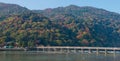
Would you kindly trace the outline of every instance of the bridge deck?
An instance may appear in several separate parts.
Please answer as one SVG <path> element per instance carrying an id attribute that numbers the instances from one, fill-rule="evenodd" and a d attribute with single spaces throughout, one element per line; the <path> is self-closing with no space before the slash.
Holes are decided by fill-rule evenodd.
<path id="1" fill-rule="evenodd" d="M 39 48 L 61 48 L 65 49 L 63 48 L 70 49 L 101 49 L 106 50 L 104 49 L 109 50 L 120 50 L 120 48 L 114 47 L 59 47 L 55 46 L 57 47 L 36 47 Z"/>
<path id="2" fill-rule="evenodd" d="M 105 54 L 113 52 L 111 53 L 118 53 L 119 52 L 120 54 L 120 48 L 114 47 L 72 47 L 66 46 L 68 47 L 60 46 L 48 46 L 46 47 L 39 47 L 33 48 L 33 50 L 42 51 L 42 52 L 46 52 L 49 53 L 47 52 L 54 53 L 62 53 L 60 52 L 65 53 L 74 53 L 72 52 L 77 53 L 79 52 L 84 53 L 84 52 L 87 53 L 85 52 L 89 53 L 93 53 L 93 52 L 98 54 L 99 53 L 105 53 Z M 31 48 L 31 50 L 32 50 L 32 49 Z"/>

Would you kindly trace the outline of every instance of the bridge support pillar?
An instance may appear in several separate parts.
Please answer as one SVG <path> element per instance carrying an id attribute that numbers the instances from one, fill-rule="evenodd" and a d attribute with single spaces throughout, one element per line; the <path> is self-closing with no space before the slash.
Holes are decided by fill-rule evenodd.
<path id="1" fill-rule="evenodd" d="M 76 49 L 74 47 L 74 53 L 76 53 Z"/>
<path id="2" fill-rule="evenodd" d="M 92 51 L 93 50 L 89 49 L 88 53 L 92 53 Z"/>
<path id="3" fill-rule="evenodd" d="M 69 48 L 67 48 L 67 53 L 70 53 Z"/>
<path id="4" fill-rule="evenodd" d="M 81 53 L 84 53 L 84 49 L 81 49 Z"/>
<path id="5" fill-rule="evenodd" d="M 44 47 L 43 49 L 42 47 L 43 51 L 44 53 L 45 51 Z"/>
<path id="6" fill-rule="evenodd" d="M 60 52 L 63 53 L 62 47 L 61 49 L 60 47 Z"/>
<path id="7" fill-rule="evenodd" d="M 47 51 L 49 54 L 50 52 L 50 48 L 48 46 Z"/>
<path id="8" fill-rule="evenodd" d="M 108 53 L 106 48 L 105 50 L 105 54 L 107 54 Z"/>
<path id="9" fill-rule="evenodd" d="M 99 49 L 96 49 L 96 54 L 99 54 Z"/>
<path id="10" fill-rule="evenodd" d="M 53 52 L 56 53 L 57 51 L 57 49 L 55 47 Z"/>
<path id="11" fill-rule="evenodd" d="M 113 53 L 116 54 L 116 50 L 114 49 Z"/>

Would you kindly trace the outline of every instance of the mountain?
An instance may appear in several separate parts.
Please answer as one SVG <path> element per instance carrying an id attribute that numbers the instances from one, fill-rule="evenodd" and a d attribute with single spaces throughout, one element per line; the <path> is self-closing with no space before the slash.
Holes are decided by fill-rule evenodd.
<path id="1" fill-rule="evenodd" d="M 86 6 L 85 7 L 81 7 L 73 5 L 68 6 L 66 7 L 50 8 L 43 10 L 30 10 L 24 7 L 18 6 L 20 5 L 12 4 L 0 3 L 0 42 L 0 46 L 8 45 L 9 46 L 15 46 L 16 44 L 20 47 L 26 47 L 45 46 L 83 46 L 106 47 L 120 47 L 120 14 L 112 12 L 110 12 L 106 10 L 98 8 Z"/>
<path id="2" fill-rule="evenodd" d="M 0 4 L 0 20 L 2 20 L 10 15 L 17 14 L 21 14 L 26 12 L 30 12 L 30 10 L 24 7 L 18 6 L 20 5 L 13 4 L 1 3 Z"/>
<path id="3" fill-rule="evenodd" d="M 110 12 L 106 10 L 92 7 L 87 6 L 85 7 L 81 7 L 73 5 L 69 5 L 71 6 L 64 7 L 60 7 L 52 9 L 51 8 L 43 10 L 35 10 L 32 12 L 40 13 L 49 18 L 50 18 L 51 21 L 60 25 L 66 27 L 71 30 L 72 30 L 72 32 L 76 34 L 76 38 L 78 42 L 79 43 L 84 46 L 110 46 L 108 47 L 113 46 L 120 46 L 120 18 L 120 14 L 114 13 L 115 12 Z"/>
<path id="4" fill-rule="evenodd" d="M 33 10 L 33 12 L 40 13 L 44 14 L 45 16 L 50 17 L 50 18 L 55 16 L 59 14 L 59 15 L 62 14 L 60 15 L 65 14 L 70 14 L 76 16 L 84 16 L 82 17 L 89 16 L 94 17 L 107 18 L 120 19 L 120 14 L 114 13 L 115 12 L 110 12 L 106 10 L 93 7 L 86 6 L 82 7 L 81 7 L 74 5 L 69 5 L 71 6 L 64 7 L 52 8 L 54 9 L 50 8 L 43 10 Z"/>

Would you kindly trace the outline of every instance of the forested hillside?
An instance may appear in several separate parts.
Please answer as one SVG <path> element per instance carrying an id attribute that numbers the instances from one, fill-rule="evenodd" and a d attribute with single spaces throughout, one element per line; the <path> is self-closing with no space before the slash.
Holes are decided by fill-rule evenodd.
<path id="1" fill-rule="evenodd" d="M 53 46 L 62 45 L 60 46 L 67 45 L 77 45 L 73 43 L 77 42 L 76 41 L 74 37 L 75 35 L 71 32 L 72 31 L 64 27 L 62 27 L 54 23 L 53 23 L 47 18 L 39 14 L 29 13 L 21 15 L 15 15 L 11 17 L 8 18 L 0 23 L 0 43 L 8 42 L 12 43 L 16 42 L 19 46 L 31 46 L 42 45 L 47 46 L 51 45 L 49 46 Z"/>
<path id="2" fill-rule="evenodd" d="M 120 46 L 120 14 L 119 14 L 112 12 L 107 11 L 103 9 L 100 9 L 92 7 L 81 7 L 73 5 L 72 5 L 65 7 L 51 8 L 43 10 L 30 10 L 26 8 L 19 6 L 20 5 L 10 4 L 0 3 L 0 21 L 1 19 L 0 26 L 0 46 L 9 45 L 13 46 L 16 44 L 20 47 L 25 47 L 30 46 L 28 47 L 41 46 L 102 46 L 111 47 Z M 12 8 L 9 8 L 10 7 Z"/>
<path id="3" fill-rule="evenodd" d="M 92 7 L 81 7 L 73 5 L 69 5 L 71 6 L 64 7 L 60 7 L 52 9 L 40 10 L 35 10 L 34 12 L 43 14 L 49 18 L 51 19 L 51 21 L 56 23 L 62 26 L 66 27 L 76 34 L 76 37 L 81 44 L 84 45 L 93 46 L 95 43 L 95 46 L 120 46 L 120 19 L 120 15 L 116 13 L 110 12 L 103 9 L 100 9 Z"/>

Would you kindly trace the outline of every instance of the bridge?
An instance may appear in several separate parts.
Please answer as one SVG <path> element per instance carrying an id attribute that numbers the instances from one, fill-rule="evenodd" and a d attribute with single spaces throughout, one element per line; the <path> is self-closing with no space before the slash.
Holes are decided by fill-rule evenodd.
<path id="1" fill-rule="evenodd" d="M 54 46 L 56 47 L 52 46 L 49 46 L 45 47 L 40 47 L 32 48 L 28 48 L 28 51 L 39 51 L 45 53 L 94 53 L 98 54 L 102 53 L 106 54 L 111 53 L 120 53 L 120 48 L 114 47 L 68 47 L 64 46 L 66 47 L 62 46 L 63 47 L 59 46 Z"/>

